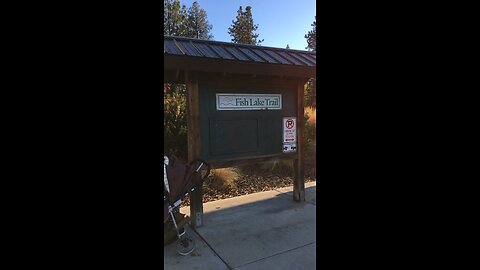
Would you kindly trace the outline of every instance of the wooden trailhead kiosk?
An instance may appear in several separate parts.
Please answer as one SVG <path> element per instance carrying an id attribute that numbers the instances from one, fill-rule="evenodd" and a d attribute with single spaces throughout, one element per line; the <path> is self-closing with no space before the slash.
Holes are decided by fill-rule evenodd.
<path id="1" fill-rule="evenodd" d="M 180 37 L 164 36 L 164 83 L 186 83 L 188 142 L 188 161 L 200 158 L 211 164 L 212 168 L 218 168 L 282 160 L 293 160 L 295 171 L 293 200 L 299 202 L 305 201 L 304 180 L 304 86 L 308 79 L 315 76 L 316 64 L 316 53 L 304 51 L 194 39 Z M 193 228 L 203 225 L 202 189 L 199 189 L 191 194 L 191 218 Z"/>

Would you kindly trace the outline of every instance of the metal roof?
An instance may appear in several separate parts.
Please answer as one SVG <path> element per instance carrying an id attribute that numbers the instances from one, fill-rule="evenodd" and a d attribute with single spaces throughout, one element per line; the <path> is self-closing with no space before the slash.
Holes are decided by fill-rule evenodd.
<path id="1" fill-rule="evenodd" d="M 284 49 L 261 46 L 231 43 L 208 40 L 202 40 L 182 37 L 170 36 L 164 36 L 164 56 L 184 56 L 193 58 L 214 59 L 230 62 L 234 61 L 238 62 L 287 66 L 312 68 L 316 68 L 316 52 L 302 51 L 298 50 Z"/>

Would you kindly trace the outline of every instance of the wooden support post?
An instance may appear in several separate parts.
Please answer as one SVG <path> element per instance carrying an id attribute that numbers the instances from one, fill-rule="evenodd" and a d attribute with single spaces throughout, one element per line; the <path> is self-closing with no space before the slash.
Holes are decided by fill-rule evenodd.
<path id="1" fill-rule="evenodd" d="M 305 126 L 304 119 L 304 84 L 305 84 L 303 80 L 299 80 L 297 84 L 297 123 L 297 143 L 298 159 L 294 160 L 294 172 L 295 170 L 293 196 L 294 201 L 301 202 L 305 202 L 305 182 L 304 175 L 305 171 L 304 162 L 304 130 Z"/>
<path id="2" fill-rule="evenodd" d="M 190 162 L 200 157 L 200 125 L 199 102 L 199 96 L 198 81 L 191 72 L 185 70 L 186 98 L 187 107 L 188 149 L 188 160 Z M 203 194 L 202 187 L 200 187 L 190 194 L 190 217 L 192 222 L 191 227 L 194 229 L 203 225 Z"/>
<path id="3" fill-rule="evenodd" d="M 175 74 L 175 81 L 178 81 L 179 79 L 180 69 L 176 69 Z"/>

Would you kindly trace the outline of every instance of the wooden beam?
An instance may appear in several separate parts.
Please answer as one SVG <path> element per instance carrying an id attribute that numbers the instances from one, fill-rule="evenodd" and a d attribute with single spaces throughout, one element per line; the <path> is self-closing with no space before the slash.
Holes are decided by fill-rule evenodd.
<path id="1" fill-rule="evenodd" d="M 259 75 L 255 76 L 249 75 L 227 74 L 226 76 L 221 76 L 217 73 L 198 72 L 198 80 L 199 84 L 205 84 L 226 89 L 247 86 L 252 89 L 257 88 L 269 88 L 273 87 L 281 89 L 286 89 L 296 91 L 297 81 L 298 78 L 294 78 L 290 77 L 281 78 L 277 76 L 263 76 Z"/>
<path id="2" fill-rule="evenodd" d="M 199 100 L 199 93 L 198 82 L 192 71 L 185 71 L 186 94 L 187 110 L 187 126 L 188 130 L 187 134 L 188 142 L 188 160 L 190 162 L 200 157 L 201 150 L 200 139 L 200 123 Z M 192 223 L 191 225 L 194 229 L 203 225 L 203 192 L 202 187 L 200 187 L 190 194 L 191 198 L 190 216 Z"/>
<path id="3" fill-rule="evenodd" d="M 261 85 L 269 87 L 273 86 L 292 89 L 296 89 L 296 82 L 298 77 L 286 76 L 247 74 L 231 74 L 224 72 L 201 72 L 195 72 L 199 84 L 205 83 L 220 84 L 223 86 L 243 84 L 250 84 Z M 169 69 L 164 71 L 164 83 L 185 83 L 184 76 L 184 71 L 181 69 Z M 304 79 L 307 80 L 306 76 Z"/>
<path id="4" fill-rule="evenodd" d="M 316 67 L 310 66 L 283 65 L 279 64 L 256 63 L 240 61 L 227 61 L 220 59 L 216 59 L 197 57 L 177 56 L 165 55 L 164 62 L 164 69 L 187 69 L 193 71 L 218 72 L 225 72 L 231 74 L 244 74 L 248 75 L 255 74 L 259 75 L 276 76 L 282 75 L 292 77 L 307 78 L 316 76 Z"/>
<path id="5" fill-rule="evenodd" d="M 294 201 L 301 202 L 305 202 L 305 181 L 304 176 L 305 172 L 304 159 L 304 146 L 305 148 L 304 139 L 304 130 L 305 126 L 304 119 L 304 88 L 305 80 L 298 80 L 297 87 L 297 147 L 298 159 L 294 160 L 294 172 L 295 170 L 293 197 Z"/>
<path id="6" fill-rule="evenodd" d="M 175 74 L 175 80 L 178 81 L 179 79 L 180 69 L 176 69 Z"/>
<path id="7" fill-rule="evenodd" d="M 211 167 L 216 169 L 221 168 L 225 168 L 235 166 L 239 166 L 255 164 L 260 163 L 270 162 L 284 160 L 294 160 L 298 159 L 297 153 L 292 153 L 288 154 L 278 154 L 261 156 L 251 157 L 246 157 L 231 159 L 224 159 L 217 161 L 213 160 L 208 162 L 211 166 Z"/>

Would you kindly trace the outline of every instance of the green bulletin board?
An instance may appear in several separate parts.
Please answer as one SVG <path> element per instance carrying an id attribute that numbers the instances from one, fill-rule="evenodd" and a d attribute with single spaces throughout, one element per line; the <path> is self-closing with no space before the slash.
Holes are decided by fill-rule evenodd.
<path id="1" fill-rule="evenodd" d="M 295 152 L 292 142 L 286 143 L 285 138 L 285 121 L 296 117 L 296 93 L 291 89 L 253 88 L 222 88 L 204 85 L 199 85 L 200 128 L 201 144 L 201 158 L 207 162 L 226 159 L 247 158 L 266 155 L 281 155 L 286 152 Z M 290 138 L 295 137 L 290 134 Z M 291 120 L 288 125 L 291 126 Z"/>

